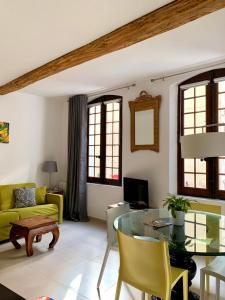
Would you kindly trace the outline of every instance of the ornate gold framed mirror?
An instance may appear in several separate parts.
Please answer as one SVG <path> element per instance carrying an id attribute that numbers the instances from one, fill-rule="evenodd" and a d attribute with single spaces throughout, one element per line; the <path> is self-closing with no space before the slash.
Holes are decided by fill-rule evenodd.
<path id="1" fill-rule="evenodd" d="M 134 100 L 129 102 L 130 111 L 131 115 L 131 150 L 132 152 L 140 150 L 150 150 L 154 151 L 159 152 L 159 111 L 161 99 L 161 96 L 154 97 L 150 95 L 145 91 L 141 91 L 139 97 Z"/>

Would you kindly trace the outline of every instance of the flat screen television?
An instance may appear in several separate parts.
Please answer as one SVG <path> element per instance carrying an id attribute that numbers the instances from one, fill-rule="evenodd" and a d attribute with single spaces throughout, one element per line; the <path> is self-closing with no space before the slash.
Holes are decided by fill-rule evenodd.
<path id="1" fill-rule="evenodd" d="M 142 209 L 147 208 L 149 207 L 148 202 L 149 202 L 148 191 L 148 181 L 146 180 L 137 179 L 125 177 L 124 176 L 123 181 L 124 201 L 129 203 L 131 208 L 138 209 Z"/>

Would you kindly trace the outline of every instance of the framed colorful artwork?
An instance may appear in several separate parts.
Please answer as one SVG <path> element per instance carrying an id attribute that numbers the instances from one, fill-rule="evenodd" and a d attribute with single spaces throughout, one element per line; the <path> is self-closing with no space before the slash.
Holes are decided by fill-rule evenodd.
<path id="1" fill-rule="evenodd" d="M 9 123 L 5 122 L 1 122 L 0 120 L 0 143 L 9 143 Z"/>

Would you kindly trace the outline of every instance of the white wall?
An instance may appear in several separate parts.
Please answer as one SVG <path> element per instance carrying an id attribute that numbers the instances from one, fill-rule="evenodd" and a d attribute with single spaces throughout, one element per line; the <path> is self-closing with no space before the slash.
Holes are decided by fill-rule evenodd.
<path id="1" fill-rule="evenodd" d="M 14 183 L 29 182 L 33 181 L 39 184 L 48 184 L 48 178 L 47 174 L 41 171 L 41 166 L 44 160 L 53 159 L 58 159 L 63 151 L 58 149 L 58 147 L 62 140 L 62 135 L 60 131 L 63 122 L 60 117 L 60 110 L 58 106 L 54 106 L 51 100 L 47 100 L 41 97 L 26 94 L 17 93 L 13 93 L 4 96 L 0 96 L 0 121 L 5 121 L 10 123 L 10 140 L 9 144 L 0 143 L 0 184 Z M 53 147 L 56 140 L 57 145 L 53 152 Z M 58 127 L 54 125 L 58 123 Z M 64 161 L 64 159 L 60 159 L 60 161 Z M 58 156 L 58 150 L 60 153 Z"/>

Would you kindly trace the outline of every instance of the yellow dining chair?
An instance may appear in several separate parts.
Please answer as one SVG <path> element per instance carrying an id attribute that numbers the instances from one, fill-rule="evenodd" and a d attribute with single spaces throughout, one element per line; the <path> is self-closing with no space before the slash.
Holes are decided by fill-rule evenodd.
<path id="1" fill-rule="evenodd" d="M 221 207 L 220 205 L 210 204 L 199 202 L 191 202 L 191 206 L 190 209 L 193 210 L 212 213 L 218 214 L 221 214 Z M 206 274 L 206 285 L 205 283 L 207 293 L 211 292 L 210 291 L 210 281 L 209 276 L 210 275 Z M 205 256 L 205 264 L 206 266 L 212 261 L 213 257 Z"/>
<path id="2" fill-rule="evenodd" d="M 171 267 L 169 257 L 168 244 L 166 241 L 150 240 L 144 240 L 131 237 L 124 234 L 118 230 L 117 234 L 120 258 L 120 266 L 116 292 L 115 300 L 119 299 L 122 282 L 125 282 L 146 293 L 150 296 L 155 296 L 160 297 L 164 300 L 170 300 L 171 294 L 171 290 L 180 278 L 183 278 L 183 299 L 188 300 L 188 274 L 187 270 Z"/>
<path id="3" fill-rule="evenodd" d="M 210 204 L 203 203 L 199 202 L 191 202 L 191 206 L 190 209 L 193 210 L 207 212 L 218 214 L 221 214 L 221 207 L 220 205 Z"/>

